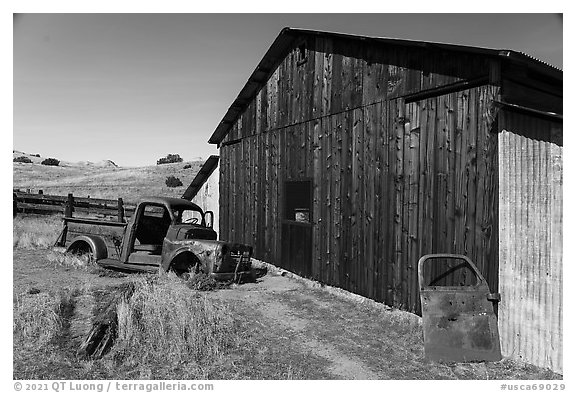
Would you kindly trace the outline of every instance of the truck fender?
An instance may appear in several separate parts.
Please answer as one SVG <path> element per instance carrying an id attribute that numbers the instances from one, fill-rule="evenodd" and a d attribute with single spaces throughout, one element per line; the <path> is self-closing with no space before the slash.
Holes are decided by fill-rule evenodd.
<path id="1" fill-rule="evenodd" d="M 79 249 L 83 249 L 87 245 L 89 246 L 93 255 L 94 260 L 98 260 L 103 259 L 108 257 L 106 245 L 104 241 L 101 237 L 92 235 L 80 235 L 74 239 L 70 245 L 67 249 L 68 252 L 72 252 Z"/>
<path id="2" fill-rule="evenodd" d="M 187 254 L 189 254 L 192 260 L 192 265 L 198 265 L 198 267 L 202 267 L 202 263 L 200 259 L 193 250 L 189 247 L 183 247 L 173 251 L 166 260 L 166 263 L 161 264 L 164 271 L 168 271 L 174 268 L 174 264 L 178 262 L 178 258 L 183 258 Z"/>

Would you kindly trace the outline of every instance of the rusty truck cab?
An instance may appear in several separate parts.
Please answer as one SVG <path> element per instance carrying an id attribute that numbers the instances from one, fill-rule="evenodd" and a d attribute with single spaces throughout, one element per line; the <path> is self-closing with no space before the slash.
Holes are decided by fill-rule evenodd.
<path id="1" fill-rule="evenodd" d="M 126 231 L 126 238 L 122 245 L 121 262 L 133 264 L 160 265 L 166 237 L 173 239 L 184 239 L 194 234 L 198 238 L 216 240 L 217 235 L 212 228 L 212 219 L 213 215 L 209 212 L 204 213 L 200 207 L 189 201 L 177 198 L 161 197 L 144 197 L 138 205 L 133 218 L 128 224 Z"/>

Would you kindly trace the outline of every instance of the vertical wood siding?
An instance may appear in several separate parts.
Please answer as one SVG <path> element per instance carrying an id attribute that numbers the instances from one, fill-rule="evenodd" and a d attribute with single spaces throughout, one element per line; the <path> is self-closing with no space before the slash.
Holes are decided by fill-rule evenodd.
<path id="1" fill-rule="evenodd" d="M 500 198 L 499 232 L 500 290 L 502 298 L 499 308 L 499 327 L 504 355 L 517 358 L 562 373 L 562 157 L 561 124 L 551 122 L 519 114 L 501 111 L 499 115 L 499 190 Z"/>
<path id="2" fill-rule="evenodd" d="M 324 39 L 308 42 L 308 60 L 298 66 L 295 50 L 282 62 L 226 137 L 221 148 L 220 195 L 221 239 L 252 244 L 256 258 L 280 265 L 282 260 L 283 233 L 290 234 L 283 228 L 284 182 L 288 180 L 312 179 L 311 277 L 397 307 L 416 312 L 420 311 L 417 276 L 417 261 L 425 253 L 460 253 L 470 256 L 486 277 L 494 291 L 498 287 L 497 250 L 497 188 L 496 134 L 490 134 L 491 119 L 487 116 L 491 100 L 498 92 L 497 87 L 485 86 L 407 104 L 398 96 L 424 88 L 431 88 L 489 71 L 484 61 L 468 61 L 468 68 L 455 60 L 431 55 L 425 69 L 409 69 L 415 61 L 410 51 L 393 49 L 377 52 Z"/>
<path id="3" fill-rule="evenodd" d="M 485 57 L 471 54 L 452 55 L 439 51 L 392 46 L 360 45 L 355 41 L 339 40 L 320 37 L 306 40 L 307 54 L 306 61 L 299 63 L 296 48 L 291 52 L 278 67 L 223 140 L 225 142 L 247 137 L 373 104 L 405 95 L 450 84 L 456 82 L 488 75 L 491 64 Z"/>
<path id="4" fill-rule="evenodd" d="M 257 258 L 281 265 L 282 257 L 283 183 L 290 179 L 312 179 L 312 262 L 311 277 L 400 308 L 419 312 L 417 261 L 423 254 L 435 252 L 461 253 L 471 257 L 496 290 L 498 283 L 496 240 L 497 200 L 494 196 L 497 183 L 497 170 L 493 146 L 496 135 L 490 133 L 489 119 L 479 114 L 488 111 L 488 98 L 497 93 L 497 88 L 487 86 L 407 104 L 397 99 L 385 101 L 244 139 L 239 143 L 222 147 L 221 187 L 226 190 L 221 195 L 222 239 L 253 244 Z"/>

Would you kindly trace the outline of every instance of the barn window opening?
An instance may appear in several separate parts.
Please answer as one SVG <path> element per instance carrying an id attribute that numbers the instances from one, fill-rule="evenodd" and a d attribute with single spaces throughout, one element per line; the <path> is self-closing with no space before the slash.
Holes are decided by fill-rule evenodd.
<path id="1" fill-rule="evenodd" d="M 286 181 L 284 189 L 285 210 L 284 208 L 285 215 L 284 219 L 304 223 L 310 223 L 312 218 L 311 215 L 312 193 L 311 181 L 307 180 L 305 181 Z"/>
<path id="2" fill-rule="evenodd" d="M 445 258 L 439 257 L 433 259 L 433 262 L 424 264 L 423 269 L 422 276 L 424 280 L 424 284 L 428 286 L 445 287 L 451 287 L 474 286 L 478 284 L 478 279 L 475 272 L 465 260 L 456 258 Z"/>
<path id="3" fill-rule="evenodd" d="M 298 66 L 303 64 L 306 63 L 307 59 L 307 52 L 306 43 L 304 42 L 300 44 L 299 44 L 297 48 L 297 64 Z"/>

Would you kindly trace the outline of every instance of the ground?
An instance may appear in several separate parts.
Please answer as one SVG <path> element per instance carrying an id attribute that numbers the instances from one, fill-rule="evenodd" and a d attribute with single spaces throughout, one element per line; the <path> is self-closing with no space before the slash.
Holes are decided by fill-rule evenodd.
<path id="1" fill-rule="evenodd" d="M 293 341 L 300 352 L 312 352 L 317 356 L 326 360 L 330 376 L 339 379 L 388 379 L 390 376 L 375 372 L 365 359 L 355 356 L 351 356 L 334 344 L 334 338 L 323 334 L 310 317 L 321 310 L 331 310 L 334 301 L 324 300 L 321 296 L 310 291 L 300 282 L 277 275 L 267 275 L 260 282 L 241 285 L 232 290 L 214 292 L 209 294 L 210 297 L 238 303 L 238 306 L 258 311 L 259 320 L 264 320 L 272 323 L 281 334 L 281 337 Z M 308 310 L 296 306 L 308 303 Z M 359 347 L 362 343 L 357 342 L 353 344 Z"/>
<path id="2" fill-rule="evenodd" d="M 393 309 L 384 305 L 309 281 L 286 276 L 280 270 L 271 270 L 256 282 L 236 285 L 191 295 L 225 308 L 232 318 L 239 338 L 236 345 L 227 350 L 217 367 L 204 367 L 201 375 L 195 376 L 210 379 L 524 379 L 557 379 L 562 377 L 549 371 L 507 360 L 494 363 L 442 364 L 424 360 L 420 317 Z M 56 262 L 53 251 L 44 249 L 26 250 L 14 249 L 14 300 L 22 293 L 52 293 L 68 290 L 76 298 L 68 303 L 75 305 L 75 309 L 70 311 L 71 318 L 55 350 L 63 352 L 62 356 L 41 366 L 37 364 L 34 352 L 21 350 L 15 346 L 14 377 L 22 379 L 90 379 L 187 378 L 177 372 L 155 375 L 153 370 L 112 369 L 104 360 L 87 362 L 74 356 L 75 346 L 91 326 L 83 316 L 90 314 L 90 303 L 97 293 L 104 292 L 134 279 L 135 275 L 117 274 L 93 267 L 88 269 L 65 266 Z"/>

